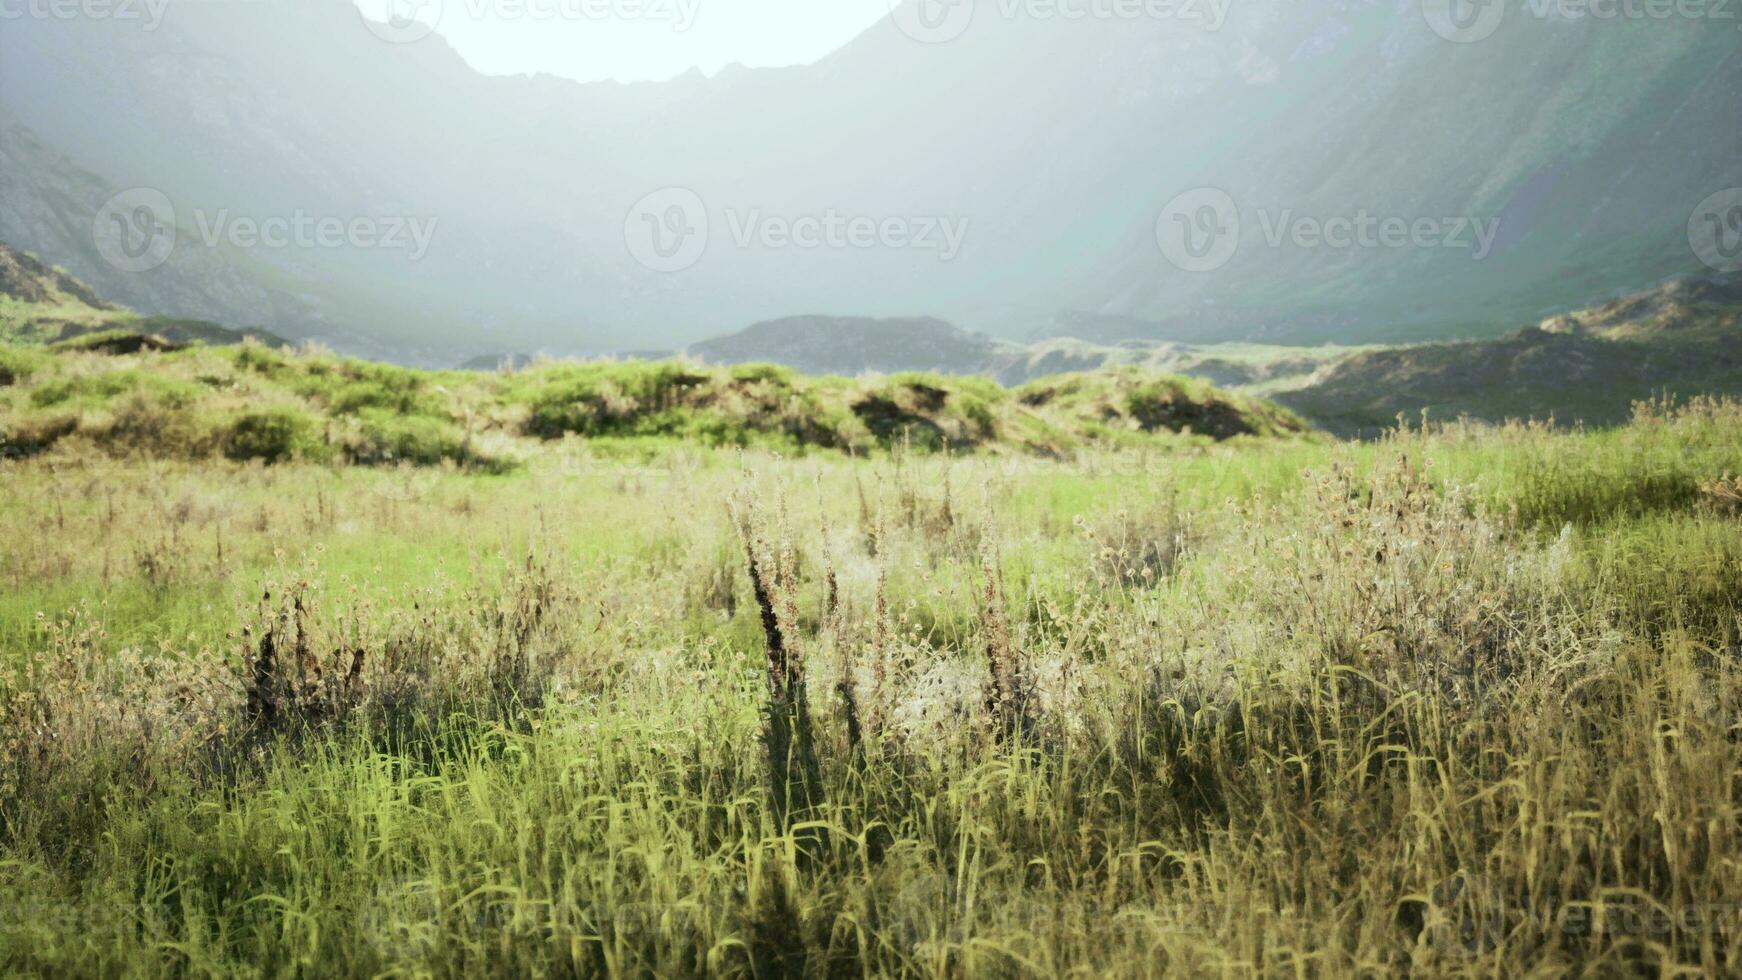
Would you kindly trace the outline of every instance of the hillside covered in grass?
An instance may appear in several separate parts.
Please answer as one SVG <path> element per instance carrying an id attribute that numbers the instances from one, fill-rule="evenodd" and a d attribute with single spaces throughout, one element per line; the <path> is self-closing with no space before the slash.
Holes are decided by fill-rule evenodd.
<path id="1" fill-rule="evenodd" d="M 228 346 L 183 346 L 132 332 L 109 330 L 46 346 L 0 346 L 0 456 L 32 456 L 64 444 L 88 444 L 111 454 L 376 464 L 452 465 L 494 471 L 510 468 L 551 444 L 577 438 L 603 450 L 647 440 L 862 454 L 899 447 L 925 451 L 984 451 L 1060 456 L 1097 446 L 1190 444 L 1241 437 L 1293 437 L 1305 434 L 1306 426 L 1288 411 L 1193 380 L 1127 369 L 1055 377 L 1010 390 L 983 379 L 911 374 L 867 378 L 807 377 L 768 364 L 711 369 L 677 362 L 542 363 L 514 373 L 432 372 L 250 343 Z"/>
<path id="2" fill-rule="evenodd" d="M 1339 435 L 1374 437 L 1406 418 L 1539 419 L 1604 427 L 1624 423 L 1640 399 L 1742 394 L 1742 288 L 1735 276 L 1682 278 L 1587 310 L 1562 314 L 1495 340 L 1403 346 L 1295 347 L 1261 344 L 1094 343 L 1061 337 L 1021 346 L 972 335 L 939 320 L 801 317 L 763 324 L 688 349 L 681 362 L 559 363 L 529 355 L 480 358 L 465 372 L 417 372 L 322 353 L 229 355 L 255 383 L 230 392 L 259 394 L 278 414 L 264 425 L 281 435 L 267 459 L 291 453 L 335 459 L 498 466 L 541 443 L 575 434 L 598 443 L 657 436 L 717 445 L 763 444 L 862 452 L 901 443 L 932 449 L 1069 453 L 1085 446 L 1187 431 L 1214 439 L 1299 433 L 1306 423 Z M 282 338 L 195 321 L 142 316 L 106 302 L 68 274 L 0 244 L 0 341 L 22 349 L 0 352 L 0 383 L 44 362 L 66 375 L 108 374 L 116 362 L 43 361 L 40 355 L 175 353 L 188 346 L 235 346 L 252 337 L 264 348 L 287 348 Z M 8 410 L 9 429 L 0 453 L 29 454 L 76 430 L 102 444 L 109 419 L 93 410 L 135 390 L 124 378 L 77 381 L 108 393 L 75 403 L 80 412 Z M 222 398 L 201 400 L 218 412 L 187 423 L 160 447 L 194 455 L 227 451 L 219 417 L 233 407 Z M 226 369 L 202 353 L 184 355 L 213 369 L 193 371 L 173 358 L 141 365 L 162 377 L 225 379 Z M 424 393 L 410 401 L 355 392 L 328 399 L 320 379 Z M 47 393 L 35 408 L 54 409 L 60 400 Z"/>
<path id="3" fill-rule="evenodd" d="M 1332 431 L 1372 435 L 1395 424 L 1399 413 L 1417 418 L 1423 411 L 1443 420 L 1463 416 L 1492 421 L 1514 418 L 1555 419 L 1565 424 L 1616 425 L 1629 419 L 1633 402 L 1669 394 L 1683 397 L 1742 394 L 1742 279 L 1733 276 L 1681 279 L 1589 309 L 1558 316 L 1494 340 L 1359 351 L 1322 369 L 1306 383 L 1275 397 Z"/>
<path id="4" fill-rule="evenodd" d="M 153 346 L 161 349 L 194 343 L 235 344 L 249 336 L 276 347 L 286 342 L 270 332 L 258 329 L 237 331 L 207 321 L 158 316 L 146 316 L 102 299 L 88 286 L 61 269 L 49 266 L 32 255 L 0 243 L 0 343 L 39 344 L 74 343 L 99 347 L 109 344 L 123 349 Z"/>

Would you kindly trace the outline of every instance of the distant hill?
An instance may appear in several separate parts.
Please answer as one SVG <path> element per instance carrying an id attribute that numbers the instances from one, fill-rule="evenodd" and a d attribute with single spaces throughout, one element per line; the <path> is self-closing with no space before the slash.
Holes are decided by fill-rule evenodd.
<path id="1" fill-rule="evenodd" d="M 1287 390 L 1302 383 L 1316 371 L 1354 351 L 1370 349 L 1326 345 L 1307 347 L 1238 343 L 1192 344 L 1129 340 L 1112 346 L 1071 338 L 1057 338 L 1003 351 L 992 373 L 1006 383 L 1017 383 L 1063 372 L 1125 366 L 1197 378 L 1222 387 L 1259 394 Z"/>
<path id="2" fill-rule="evenodd" d="M 1228 344 L 1196 345 L 1137 340 L 1109 344 L 1064 337 L 1019 344 L 995 340 L 935 318 L 892 318 L 801 316 L 759 323 L 733 334 L 690 346 L 686 355 L 709 364 L 778 363 L 807 373 L 846 375 L 922 371 L 991 377 L 1006 385 L 1018 385 L 1050 375 L 1125 366 L 1203 379 L 1222 386 L 1262 390 L 1286 386 L 1290 379 L 1300 380 L 1354 348 Z M 467 367 L 492 368 L 497 362 L 479 358 Z"/>
<path id="3" fill-rule="evenodd" d="M 756 324 L 736 333 L 690 346 L 688 354 L 707 363 L 726 365 L 763 362 L 780 363 L 806 373 L 855 376 L 867 372 L 934 371 L 956 374 L 992 373 L 995 366 L 1015 348 L 934 318 L 886 318 L 819 316 L 794 316 Z"/>
<path id="4" fill-rule="evenodd" d="M 1027 402 L 1022 391 L 1081 391 L 1082 382 L 1062 383 L 1058 377 L 1083 374 L 1121 380 L 1100 383 L 1096 413 L 1143 431 L 1154 426 L 1218 435 L 1287 431 L 1253 396 L 1271 398 L 1317 425 L 1343 435 L 1373 434 L 1395 424 L 1398 416 L 1477 419 L 1542 418 L 1601 425 L 1625 421 L 1634 401 L 1661 395 L 1742 394 L 1742 277 L 1699 277 L 1675 280 L 1589 309 L 1556 316 L 1494 340 L 1395 347 L 1296 347 L 1248 344 L 1195 345 L 1134 340 L 1112 345 L 1060 337 L 1022 345 L 993 340 L 937 319 L 807 316 L 768 321 L 688 349 L 687 358 L 715 367 L 671 368 L 718 380 L 718 388 L 680 389 L 702 416 L 742 402 L 753 416 L 761 403 L 744 401 L 735 366 L 750 365 L 748 378 L 777 364 L 807 375 L 870 378 L 838 390 L 865 390 L 921 374 L 918 390 L 981 392 L 980 382 L 942 380 L 942 375 L 982 376 L 1018 393 L 992 401 L 1008 408 L 1007 431 L 1053 397 Z M 0 243 L 0 341 L 109 354 L 167 351 L 193 344 L 233 345 L 251 336 L 273 346 L 287 342 L 265 331 L 232 329 L 202 320 L 144 316 L 109 302 L 78 278 Z M 1180 403 L 1199 407 L 1139 417 L 1129 410 L 1130 388 L 1172 376 Z M 478 357 L 464 366 L 473 371 L 508 367 L 528 375 L 593 368 L 520 354 Z M 922 425 L 927 395 L 884 398 L 894 413 L 927 432 L 953 429 Z M 875 400 L 848 408 L 873 433 L 883 417 Z M 632 374 L 662 357 L 623 357 L 619 370 Z M 1093 422 L 1076 412 L 1063 430 Z M 736 417 L 727 428 L 752 425 Z M 614 395 L 601 404 L 625 404 Z"/>
<path id="5" fill-rule="evenodd" d="M 1494 340 L 1405 346 L 1308 347 L 1256 344 L 1183 344 L 1130 339 L 1112 344 L 1065 337 L 1018 345 L 989 339 L 933 318 L 889 319 L 810 316 L 771 321 L 689 348 L 690 355 L 712 364 L 779 363 L 810 373 L 849 375 L 919 371 L 990 377 L 1006 385 L 1021 385 L 1050 375 L 1125 367 L 1192 377 L 1235 391 L 1275 398 L 1315 423 L 1341 434 L 1370 434 L 1395 425 L 1399 414 L 1447 419 L 1464 416 L 1491 421 L 1533 417 L 1606 426 L 1628 418 L 1633 401 L 1667 393 L 1683 396 L 1742 392 L 1742 281 L 1735 277 L 1683 278 L 1584 310 L 1562 314 Z"/>
<path id="6" fill-rule="evenodd" d="M 1435 344 L 1361 352 L 1334 363 L 1301 388 L 1278 395 L 1279 400 L 1330 429 L 1345 434 L 1373 432 L 1394 424 L 1399 414 L 1417 418 L 1423 410 L 1441 421 L 1463 416 L 1487 420 L 1533 418 L 1604 425 L 1626 420 L 1633 402 L 1668 393 L 1680 396 L 1742 393 L 1742 278 L 1682 279 L 1584 311 L 1554 317 L 1496 340 L 1453 344 Z"/>

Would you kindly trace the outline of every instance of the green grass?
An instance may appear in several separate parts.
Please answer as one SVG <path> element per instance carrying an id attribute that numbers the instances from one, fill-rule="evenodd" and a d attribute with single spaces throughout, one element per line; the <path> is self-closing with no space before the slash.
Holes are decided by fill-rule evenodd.
<path id="1" fill-rule="evenodd" d="M 498 975 L 961 976 L 1725 974 L 1742 954 L 1738 817 L 1742 515 L 1701 485 L 1742 469 L 1741 406 L 1656 407 L 1613 432 L 1463 425 L 1358 445 L 1294 439 L 1114 439 L 1069 455 L 927 453 L 911 438 L 866 458 L 718 445 L 692 430 L 548 440 L 516 433 L 517 469 L 371 464 L 293 451 L 280 463 L 120 451 L 77 436 L 1 469 L 0 643 L 0 971 L 25 975 Z M 155 372 L 222 398 L 201 410 L 306 412 L 310 436 L 349 446 L 347 424 L 468 425 L 565 385 L 655 404 L 689 397 L 668 370 L 553 367 L 523 375 L 404 378 L 350 370 L 342 360 L 248 349 L 152 355 Z M 1147 381 L 1054 393 L 1049 425 L 1177 392 Z M 750 576 L 747 533 L 776 631 L 804 671 L 797 703 L 770 695 L 770 634 Z M 911 413 L 939 379 L 817 382 L 818 399 L 875 390 Z M 1011 737 L 986 703 L 1000 656 L 1019 669 Z M 984 404 L 1002 426 L 1023 401 L 991 387 L 961 389 L 961 426 Z M 764 368 L 713 377 L 722 394 L 807 381 Z M 417 409 L 424 393 L 468 385 L 439 415 Z M 281 658 L 265 689 L 255 673 L 266 633 Z M 277 690 L 277 722 L 250 705 Z M 772 733 L 803 735 L 776 757 Z"/>
<path id="2" fill-rule="evenodd" d="M 1130 369 L 1047 379 L 1071 392 L 1052 406 L 984 379 L 905 374 L 884 378 L 807 378 L 767 364 L 718 369 L 675 362 L 548 363 L 510 374 L 425 371 L 343 358 L 321 350 L 292 351 L 259 343 L 115 354 L 96 335 L 51 348 L 0 347 L 0 454 L 15 457 L 43 453 L 62 440 L 125 455 L 142 448 L 157 457 L 338 461 L 361 465 L 451 466 L 497 472 L 513 469 L 564 440 L 581 439 L 596 450 L 621 443 L 629 453 L 653 440 L 712 448 L 760 448 L 792 454 L 825 451 L 861 455 L 901 449 L 1005 452 L 1060 457 L 1105 446 L 1195 445 L 1238 436 L 1305 438 L 1305 424 L 1286 411 L 1258 400 L 1221 393 L 1203 383 Z"/>

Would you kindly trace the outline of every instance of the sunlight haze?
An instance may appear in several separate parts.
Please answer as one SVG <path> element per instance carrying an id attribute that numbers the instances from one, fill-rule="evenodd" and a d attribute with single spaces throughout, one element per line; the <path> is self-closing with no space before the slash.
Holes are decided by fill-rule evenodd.
<path id="1" fill-rule="evenodd" d="M 1742 3 L 1729 0 L 0 0 L 0 978 L 886 978 L 1742 977 L 1742 191 Z"/>
<path id="2" fill-rule="evenodd" d="M 579 80 L 654 81 L 669 79 L 696 68 L 710 75 L 733 63 L 757 68 L 811 63 L 833 52 L 889 11 L 887 0 L 534 0 L 426 0 L 420 5 L 401 0 L 356 0 L 367 16 L 380 18 L 393 7 L 423 19 L 435 17 L 436 29 L 480 72 L 495 75 L 547 73 Z"/>

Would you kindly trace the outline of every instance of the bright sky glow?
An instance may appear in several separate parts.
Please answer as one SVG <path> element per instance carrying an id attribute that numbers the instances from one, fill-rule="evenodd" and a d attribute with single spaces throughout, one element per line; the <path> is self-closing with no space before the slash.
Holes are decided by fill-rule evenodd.
<path id="1" fill-rule="evenodd" d="M 837 49 L 880 18 L 888 16 L 890 0 L 357 0 L 360 8 L 382 20 L 387 9 L 432 25 L 477 69 L 488 74 L 549 73 L 585 81 L 612 79 L 622 81 L 664 80 L 697 68 L 710 75 L 735 62 L 757 67 L 812 63 Z"/>

